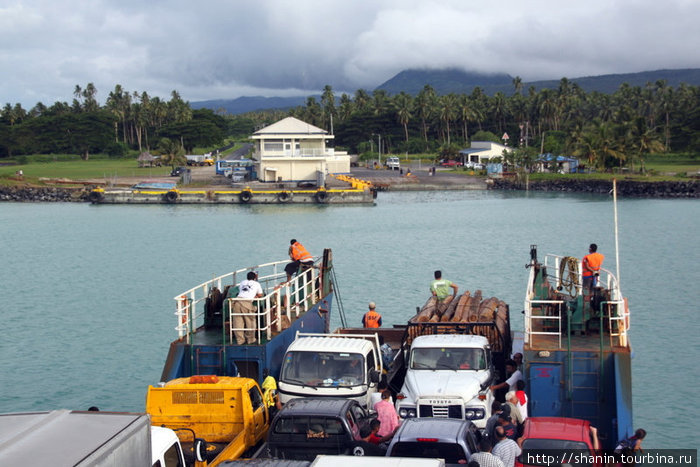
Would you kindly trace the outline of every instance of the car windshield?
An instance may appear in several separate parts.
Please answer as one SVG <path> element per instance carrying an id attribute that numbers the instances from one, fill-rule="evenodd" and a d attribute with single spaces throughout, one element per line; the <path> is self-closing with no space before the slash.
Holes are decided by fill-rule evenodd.
<path id="1" fill-rule="evenodd" d="M 410 364 L 411 369 L 465 370 L 483 370 L 487 368 L 486 363 L 486 358 L 484 350 L 479 348 L 416 348 L 412 350 Z"/>
<path id="2" fill-rule="evenodd" d="M 447 464 L 466 463 L 467 458 L 461 446 L 453 443 L 429 442 L 398 442 L 393 447 L 391 453 L 391 457 L 443 458 Z"/>
<path id="3" fill-rule="evenodd" d="M 365 369 L 363 355 L 354 353 L 313 352 L 303 351 L 289 351 L 285 356 L 281 373 L 280 381 L 286 383 L 314 387 L 356 386 L 364 383 Z"/>
<path id="4" fill-rule="evenodd" d="M 540 466 L 549 465 L 545 462 L 537 462 L 537 460 L 543 460 L 551 456 L 555 456 L 562 458 L 570 453 L 575 453 L 586 454 L 577 457 L 581 461 L 576 465 L 591 465 L 589 456 L 590 452 L 588 446 L 582 441 L 548 439 L 539 439 L 533 438 L 524 440 L 522 446 L 522 453 L 519 458 L 522 463 L 526 465 L 536 465 Z"/>

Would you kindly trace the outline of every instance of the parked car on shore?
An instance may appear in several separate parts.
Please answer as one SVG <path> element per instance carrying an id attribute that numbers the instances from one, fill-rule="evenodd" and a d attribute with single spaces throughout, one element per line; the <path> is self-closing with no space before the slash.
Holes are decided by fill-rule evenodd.
<path id="1" fill-rule="evenodd" d="M 183 167 L 181 166 L 175 168 L 171 171 L 170 176 L 180 176 L 184 174 L 185 172 L 189 170 L 187 167 Z"/>
<path id="2" fill-rule="evenodd" d="M 466 168 L 474 170 L 482 170 L 485 168 L 484 164 L 474 161 L 470 161 L 465 165 L 465 169 Z"/>
<path id="3" fill-rule="evenodd" d="M 440 161 L 440 166 L 445 167 L 458 167 L 463 165 L 462 162 L 452 159 L 444 159 Z"/>
<path id="4" fill-rule="evenodd" d="M 398 157 L 391 156 L 386 159 L 385 165 L 387 169 L 398 170 L 400 169 L 400 161 Z"/>

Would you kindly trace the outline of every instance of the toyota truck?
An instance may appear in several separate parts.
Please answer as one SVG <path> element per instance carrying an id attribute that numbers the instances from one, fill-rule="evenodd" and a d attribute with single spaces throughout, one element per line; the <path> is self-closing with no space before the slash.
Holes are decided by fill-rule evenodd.
<path id="1" fill-rule="evenodd" d="M 489 341 L 484 336 L 470 335 L 440 334 L 415 337 L 413 341 L 407 363 L 404 384 L 397 396 L 396 409 L 401 418 L 416 418 L 433 417 L 470 420 L 480 429 L 485 428 L 486 421 L 491 414 L 493 395 L 488 387 L 494 382 L 495 374 Z"/>
<path id="2" fill-rule="evenodd" d="M 376 391 L 383 369 L 377 334 L 339 334 L 297 333 L 295 340 L 289 346 L 283 360 L 278 386 L 280 401 L 283 405 L 295 398 L 304 397 L 326 397 L 355 399 L 365 408 L 371 408 L 371 395 Z"/>

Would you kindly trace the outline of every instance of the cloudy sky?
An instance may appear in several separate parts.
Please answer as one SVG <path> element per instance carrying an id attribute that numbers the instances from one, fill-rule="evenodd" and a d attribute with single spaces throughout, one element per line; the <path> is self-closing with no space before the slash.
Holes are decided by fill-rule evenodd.
<path id="1" fill-rule="evenodd" d="M 256 95 L 273 96 L 306 95 L 319 92 L 327 83 L 337 92 L 372 89 L 406 68 L 456 67 L 471 71 L 503 72 L 522 77 L 524 81 L 673 68 L 700 68 L 700 0 L 490 0 L 343 0 L 0 0 L 0 104 L 20 102 L 27 110 L 39 102 L 49 105 L 58 100 L 70 102 L 76 84 L 94 83 L 101 103 L 117 83 L 127 90 L 168 98 L 173 89 L 188 101 Z"/>

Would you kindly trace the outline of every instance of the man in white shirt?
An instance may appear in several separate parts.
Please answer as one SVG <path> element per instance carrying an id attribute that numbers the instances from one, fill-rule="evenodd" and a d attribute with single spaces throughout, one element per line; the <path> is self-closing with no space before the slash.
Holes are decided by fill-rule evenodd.
<path id="1" fill-rule="evenodd" d="M 517 369 L 517 365 L 514 360 L 507 360 L 505 364 L 506 369 L 506 373 L 509 375 L 506 381 L 500 383 L 492 386 L 489 388 L 494 392 L 502 388 L 508 388 L 509 391 L 516 391 L 516 384 L 518 380 L 523 380 L 522 373 Z"/>
<path id="2" fill-rule="evenodd" d="M 251 270 L 247 275 L 247 279 L 242 281 L 238 286 L 239 290 L 237 297 L 240 300 L 235 300 L 233 306 L 233 318 L 234 336 L 238 345 L 251 344 L 255 344 L 256 316 L 252 315 L 256 310 L 253 299 L 262 297 L 263 293 L 261 285 L 256 280 L 258 275 Z"/>

